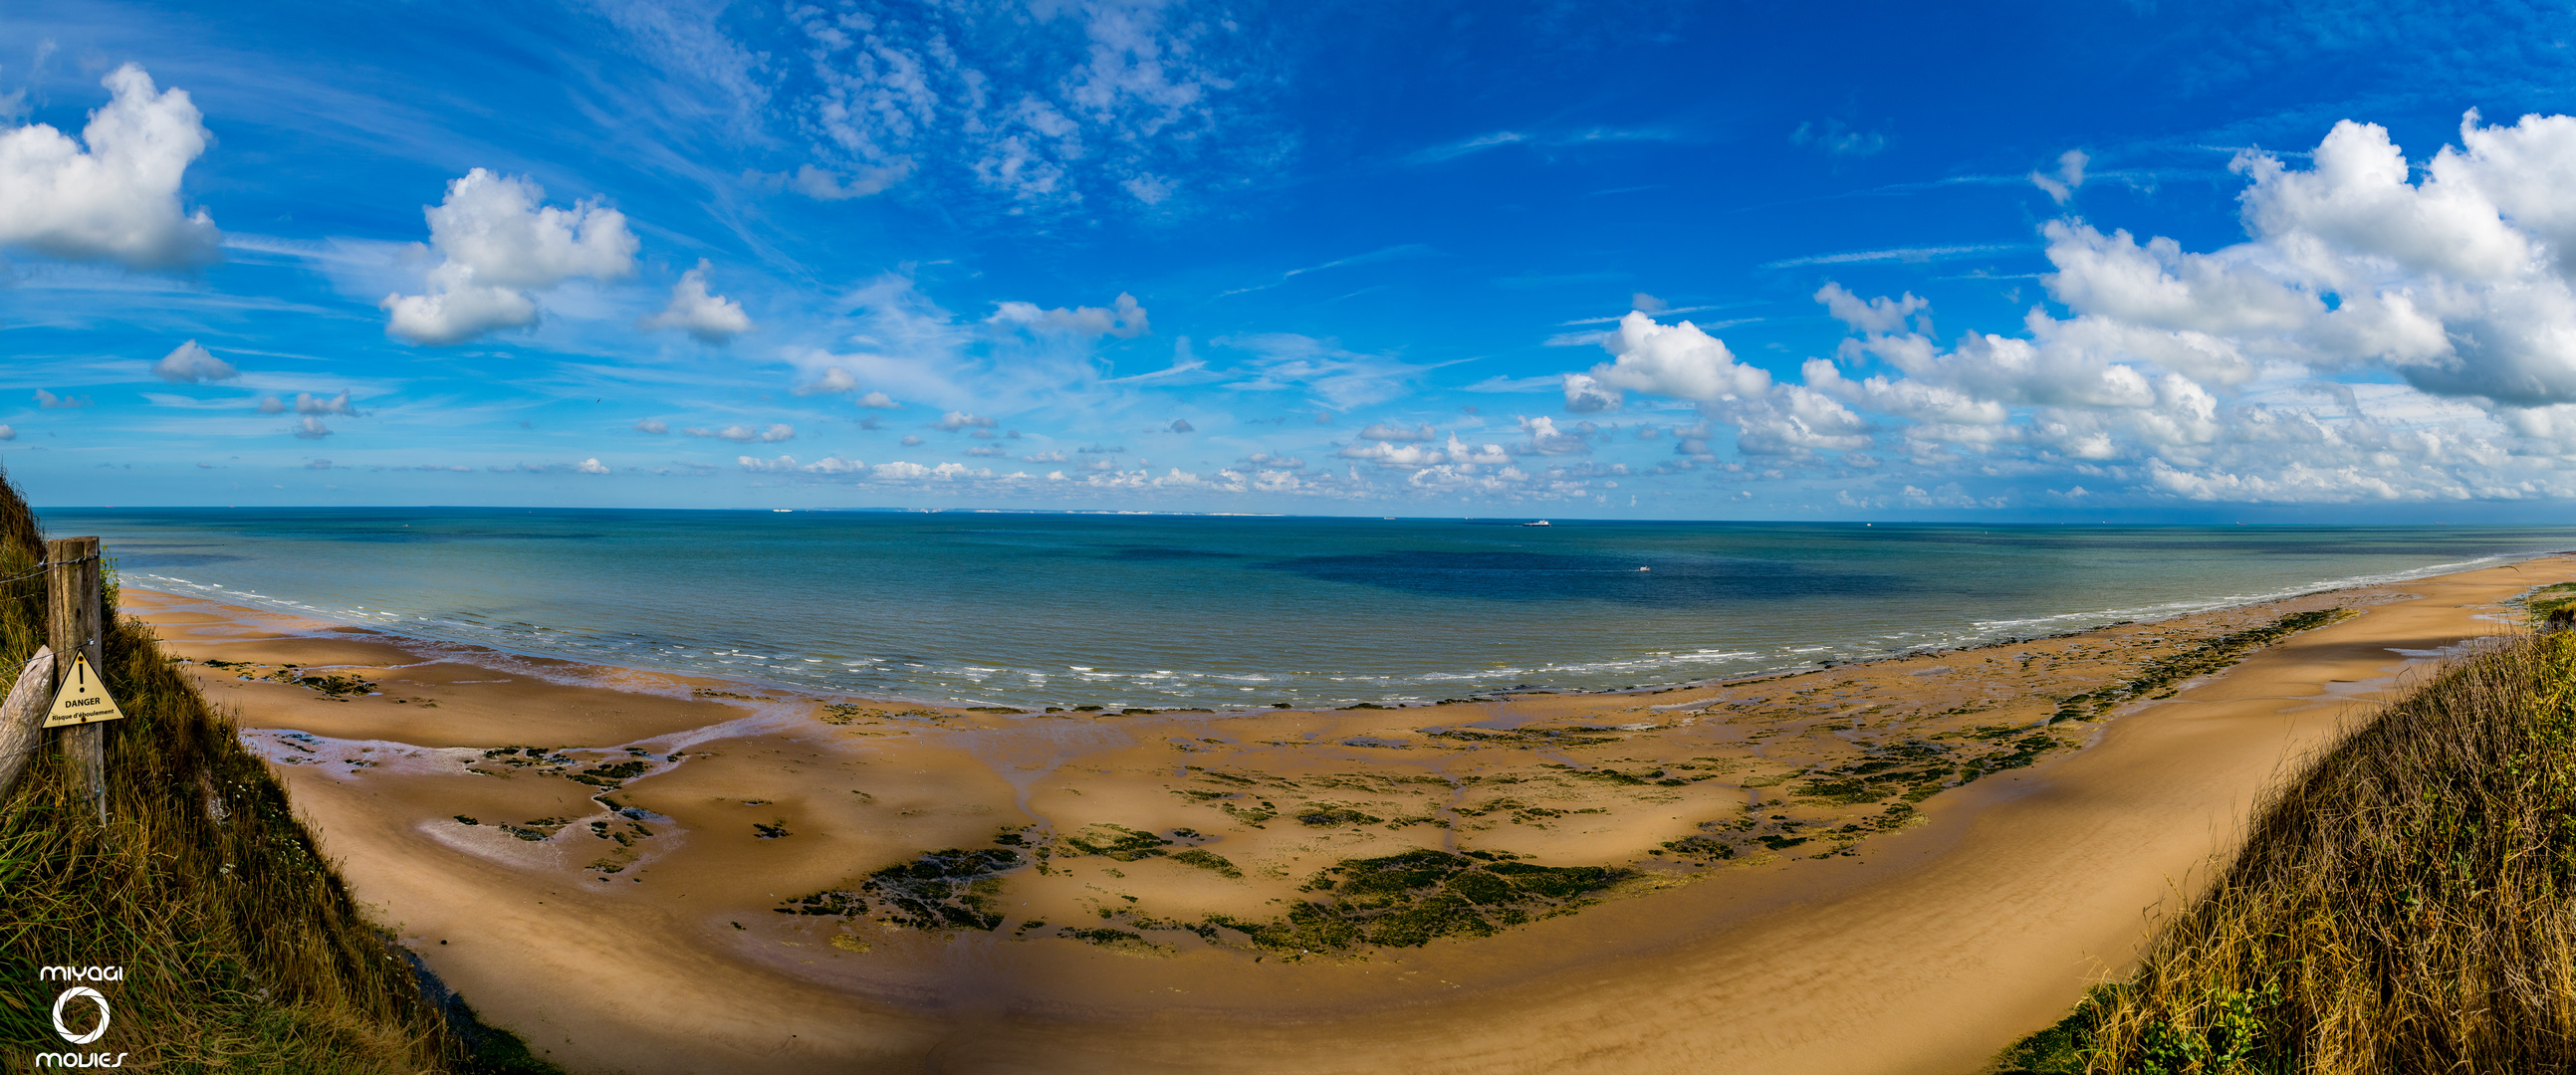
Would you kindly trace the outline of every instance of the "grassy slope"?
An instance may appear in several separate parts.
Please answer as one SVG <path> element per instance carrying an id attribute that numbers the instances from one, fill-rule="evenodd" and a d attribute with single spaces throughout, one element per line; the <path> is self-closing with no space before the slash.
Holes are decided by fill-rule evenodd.
<path id="1" fill-rule="evenodd" d="M 2546 1072 L 2576 1069 L 2576 631 L 2529 636 L 2449 668 L 2333 749 L 2262 804 L 2245 846 L 2209 893 L 2163 926 L 2134 977 L 2097 988 L 2066 1021 L 2013 1047 L 2001 1060 L 2004 1071 L 2162 1073 Z"/>
<path id="2" fill-rule="evenodd" d="M 292 810 L 284 790 L 236 740 L 232 728 L 161 656 L 147 627 L 122 619 L 109 632 L 102 675 L 129 719 L 110 727 L 108 820 L 102 826 L 77 795 L 69 769 L 53 751 L 39 752 L 20 786 L 0 808 L 0 1067 L 24 1066 L 35 1052 L 71 1049 L 53 1033 L 49 1009 L 61 985 L 37 982 L 40 965 L 122 965 L 126 980 L 103 989 L 116 1005 L 110 1033 L 90 1048 L 132 1053 L 126 1065 L 145 1069 L 355 1073 L 544 1071 L 514 1038 L 479 1027 L 459 1005 L 430 1003 L 402 954 L 355 903 Z M 43 640 L 44 595 L 42 578 L 0 585 L 0 690 Z M 41 536 L 24 500 L 0 477 L 0 579 L 26 572 L 42 558 Z"/>

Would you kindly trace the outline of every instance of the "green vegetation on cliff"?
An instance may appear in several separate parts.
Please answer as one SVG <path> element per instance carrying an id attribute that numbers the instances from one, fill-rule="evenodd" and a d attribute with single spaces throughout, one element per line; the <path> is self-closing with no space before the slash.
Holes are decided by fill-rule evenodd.
<path id="1" fill-rule="evenodd" d="M 2067 1020 L 2013 1047 L 2002 1059 L 2005 1071 L 2219 1075 L 2223 1073 L 2538 1072 L 2576 1068 L 2576 631 L 2523 637 L 2455 663 L 2335 747 L 2261 804 L 2246 843 L 2206 895 L 2164 924 L 2134 976 L 2096 988 Z"/>
<path id="2" fill-rule="evenodd" d="M 554 1071 L 509 1034 L 482 1026 L 459 1000 L 424 976 L 352 899 L 264 765 L 240 746 L 233 729 L 161 655 L 151 632 L 137 621 L 116 618 L 110 587 L 101 676 L 128 718 L 109 727 L 107 819 L 101 824 L 65 757 L 42 748 L 0 810 L 0 1067 L 22 1069 L 40 1052 L 128 1053 L 123 1066 L 150 1070 L 365 1073 Z M 123 980 L 98 987 L 114 1005 L 108 1033 L 92 1044 L 70 1045 L 56 1033 L 52 1009 L 63 982 L 39 981 L 46 967 L 121 966 Z M 44 640 L 45 580 L 37 576 L 0 584 L 0 690 L 5 690 Z M 0 479 L 0 580 L 30 574 L 43 559 L 44 544 L 34 514 L 4 479 Z M 74 1005 L 66 1017 L 84 1028 L 95 1020 L 86 1005 Z"/>

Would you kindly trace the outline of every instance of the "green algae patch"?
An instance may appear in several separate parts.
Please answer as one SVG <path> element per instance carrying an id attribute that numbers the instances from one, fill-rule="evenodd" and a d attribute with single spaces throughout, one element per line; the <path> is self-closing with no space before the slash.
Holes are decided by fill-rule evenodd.
<path id="1" fill-rule="evenodd" d="M 1844 764 L 1814 769 L 1794 777 L 1788 791 L 1796 799 L 1830 807 L 1881 805 L 1891 815 L 1910 812 L 1912 806 L 1947 788 L 1963 785 L 1990 774 L 2029 766 L 2054 752 L 2075 746 L 2074 739 L 2039 726 L 1994 726 L 1930 739 L 1909 739 L 1887 744 L 1864 744 L 1861 758 Z M 1863 825 L 1875 832 L 1895 826 L 1891 823 Z"/>
<path id="2" fill-rule="evenodd" d="M 974 850 L 950 849 L 923 854 L 912 861 L 882 868 L 868 875 L 855 889 L 830 890 L 791 900 L 775 910 L 789 914 L 873 917 L 891 924 L 926 930 L 994 930 L 1004 921 L 997 904 L 1004 876 L 1027 864 L 1019 851 L 1001 846 Z"/>
<path id="3" fill-rule="evenodd" d="M 1256 806 L 1244 806 L 1232 803 L 1221 802 L 1217 804 L 1219 810 L 1238 822 L 1252 828 L 1264 828 L 1263 823 L 1278 817 L 1276 808 L 1265 800 Z"/>
<path id="4" fill-rule="evenodd" d="M 310 672 L 295 664 L 279 665 L 263 673 L 257 670 L 270 667 L 252 662 L 205 659 L 194 663 L 207 667 L 236 672 L 236 678 L 244 680 L 268 680 L 314 690 L 334 700 L 377 693 L 378 684 L 358 676 Z"/>
<path id="5" fill-rule="evenodd" d="M 2169 697 L 2185 680 L 2222 671 L 2254 651 L 2298 633 L 2354 616 L 2353 610 L 2340 608 L 2291 613 L 2264 625 L 2215 636 L 2143 664 L 2130 679 L 2060 699 L 2057 711 L 2041 724 L 1991 725 L 1889 743 L 1863 744 L 1860 759 L 1788 776 L 1789 796 L 1806 803 L 1833 808 L 1878 805 L 1881 815 L 1854 819 L 1828 832 L 1712 833 L 1687 847 L 1668 842 L 1666 849 L 1704 860 L 1733 857 L 1716 853 L 1723 843 L 1739 854 L 1754 843 L 1778 852 L 1823 837 L 1839 845 L 1831 853 L 1848 852 L 1851 843 L 1872 834 L 1902 827 L 1913 820 L 1912 806 L 1943 790 L 1968 784 L 1984 777 L 2026 767 L 2078 745 L 2078 735 L 2052 727 L 2067 721 L 2099 719 L 2132 699 Z M 1759 780 L 1747 779 L 1744 787 L 1765 786 Z"/>
<path id="6" fill-rule="evenodd" d="M 1641 786 L 1655 783 L 1663 775 L 1659 772 L 1649 772 L 1643 775 L 1632 774 L 1606 767 L 1579 769 L 1568 765 L 1553 763 L 1544 763 L 1541 768 L 1561 771 L 1566 777 L 1594 781 L 1619 786 Z M 1675 786 L 1688 782 L 1676 781 Z"/>
<path id="7" fill-rule="evenodd" d="M 1384 819 L 1349 806 L 1321 801 L 1309 804 L 1308 808 L 1298 813 L 1295 818 L 1299 823 L 1310 827 L 1323 828 L 1351 825 L 1378 824 Z"/>
<path id="8" fill-rule="evenodd" d="M 1077 929 L 1070 927 L 1060 927 L 1056 935 L 1101 947 L 1118 954 L 1148 958 L 1163 958 L 1177 954 L 1173 948 L 1150 941 L 1138 933 L 1112 928 Z"/>
<path id="9" fill-rule="evenodd" d="M 1240 879 L 1243 875 L 1242 870 L 1222 855 L 1201 849 L 1193 848 L 1170 854 L 1171 860 L 1183 864 L 1213 871 L 1231 879 Z"/>
<path id="10" fill-rule="evenodd" d="M 1611 887 L 1634 876 L 1634 871 L 1612 867 L 1550 867 L 1517 861 L 1495 853 L 1477 857 L 1424 849 L 1376 858 L 1346 860 L 1315 875 L 1304 888 L 1320 895 L 1265 923 L 1210 915 L 1205 923 L 1242 934 L 1251 946 L 1281 954 L 1345 953 L 1367 947 L 1418 947 L 1441 937 L 1483 937 L 1538 918 L 1564 913 L 1596 901 Z"/>
<path id="11" fill-rule="evenodd" d="M 1094 824 L 1086 826 L 1078 834 L 1063 838 L 1060 842 L 1069 856 L 1103 856 L 1122 862 L 1132 862 L 1144 858 L 1162 856 L 1173 841 L 1152 833 L 1112 824 Z"/>
<path id="12" fill-rule="evenodd" d="M 1562 748 L 1592 746 L 1620 742 L 1620 736 L 1597 734 L 1609 730 L 1587 726 L 1561 729 L 1546 728 L 1488 729 L 1461 726 L 1426 732 L 1430 737 L 1481 745 L 1508 745 Z"/>
<path id="13" fill-rule="evenodd" d="M 2148 661 L 2132 679 L 2062 699 L 2050 723 L 2101 717 L 2118 705 L 2142 697 L 2169 697 L 2184 680 L 2219 672 L 2243 659 L 2246 655 L 2300 632 L 2334 623 L 2357 614 L 2353 609 L 2339 608 L 2292 613 L 2267 624 L 2206 639 L 2189 648 Z"/>
<path id="14" fill-rule="evenodd" d="M 520 840 L 531 842 L 543 842 L 549 840 L 558 832 L 571 823 L 571 819 L 550 817 L 532 820 L 519 824 L 504 823 L 497 826 Z"/>
<path id="15" fill-rule="evenodd" d="M 269 673 L 262 678 L 314 690 L 335 700 L 344 700 L 349 696 L 376 693 L 377 684 L 356 676 L 333 674 L 312 674 L 301 669 L 296 665 L 289 664 Z"/>
<path id="16" fill-rule="evenodd" d="M 620 762 L 598 764 L 580 772 L 563 774 L 567 779 L 611 790 L 619 788 L 624 781 L 642 775 L 651 769 L 651 764 L 636 759 Z"/>

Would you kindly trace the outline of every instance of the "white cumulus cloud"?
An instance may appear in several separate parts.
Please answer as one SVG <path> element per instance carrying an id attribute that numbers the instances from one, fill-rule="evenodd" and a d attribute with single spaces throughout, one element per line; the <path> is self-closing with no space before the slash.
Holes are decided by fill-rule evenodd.
<path id="1" fill-rule="evenodd" d="M 675 285 L 666 309 L 643 320 L 643 327 L 650 332 L 675 327 L 704 343 L 717 344 L 753 330 L 754 326 L 738 302 L 710 294 L 707 276 L 712 263 L 702 258 L 695 267 L 685 273 Z"/>
<path id="2" fill-rule="evenodd" d="M 539 312 L 531 292 L 545 290 L 577 276 L 609 281 L 632 274 L 639 243 L 619 211 L 584 201 L 569 209 L 543 205 L 544 191 L 532 181 L 476 168 L 450 184 L 442 204 L 424 209 L 431 233 L 430 247 L 445 258 L 429 271 L 424 295 L 390 294 L 378 304 L 389 313 L 388 333 L 414 342 L 435 345 L 457 343 L 493 330 L 530 325 Z"/>
<path id="3" fill-rule="evenodd" d="M 1563 384 L 1568 408 L 1579 413 L 1618 407 L 1621 393 L 1627 391 L 1705 402 L 1758 394 L 1770 388 L 1770 375 L 1759 368 L 1737 362 L 1725 344 L 1686 320 L 1668 326 L 1657 323 L 1646 313 L 1631 311 L 1601 344 L 1614 355 L 1614 362 L 1594 366 L 1587 374 L 1568 375 Z"/>
<path id="4" fill-rule="evenodd" d="M 796 395 L 803 396 L 838 394 L 853 391 L 858 387 L 858 382 L 847 370 L 839 366 L 828 366 L 810 382 L 795 386 L 792 390 Z"/>
<path id="5" fill-rule="evenodd" d="M 1043 309 L 1032 303 L 1016 301 L 1000 302 L 996 313 L 986 320 L 992 325 L 1085 337 L 1110 336 L 1126 340 L 1149 333 L 1148 311 L 1130 294 L 1121 292 L 1110 308 L 1086 307 Z"/>
<path id="6" fill-rule="evenodd" d="M 153 373 L 163 380 L 175 383 L 197 383 L 228 380 L 238 376 L 237 368 L 213 355 L 191 338 L 154 363 Z"/>
<path id="7" fill-rule="evenodd" d="M 1710 426 L 1733 426 L 1737 451 L 1775 476 L 1836 461 L 1883 492 L 1837 495 L 1846 506 L 1987 507 L 2003 501 L 1987 486 L 2082 500 L 2337 503 L 2576 497 L 2576 223 L 2576 118 L 2538 115 L 2490 126 L 2470 112 L 2455 144 L 2414 165 L 2380 126 L 2336 122 L 2303 160 L 2253 151 L 2238 155 L 2244 241 L 2208 251 L 2071 218 L 2045 223 L 2046 293 L 2065 309 L 2032 308 L 2017 333 L 1965 332 L 1945 343 L 1933 335 L 1920 298 L 1866 298 L 1830 284 L 1814 297 L 1853 331 L 1831 357 L 1806 360 L 1797 383 L 1771 384 L 1706 335 L 1630 313 L 1606 345 L 1617 361 L 1562 376 L 1568 411 L 1603 411 L 1634 391 L 1694 402 Z M 1675 469 L 1724 463 L 1707 428 L 1677 432 Z M 2076 189 L 2088 161 L 2069 153 L 2040 186 Z"/>
<path id="8" fill-rule="evenodd" d="M 0 132 L 0 243 L 66 259 L 110 261 L 141 270 L 213 261 L 221 234 L 203 208 L 190 214 L 180 204 L 179 189 L 185 169 L 205 151 L 211 137 L 187 92 L 175 88 L 160 92 L 141 67 L 126 63 L 101 80 L 114 94 L 109 104 L 93 112 L 79 142 L 47 124 L 30 124 Z"/>
<path id="9" fill-rule="evenodd" d="M 352 405 L 350 392 L 344 390 L 338 396 L 327 399 L 317 397 L 307 393 L 299 393 L 292 408 L 297 414 L 312 415 L 326 415 L 359 416 L 359 412 Z"/>
<path id="10" fill-rule="evenodd" d="M 736 424 L 718 428 L 694 427 L 683 430 L 686 436 L 717 439 L 738 443 L 760 442 L 765 443 L 777 443 L 793 439 L 797 433 L 791 424 L 778 423 L 759 428 Z"/>

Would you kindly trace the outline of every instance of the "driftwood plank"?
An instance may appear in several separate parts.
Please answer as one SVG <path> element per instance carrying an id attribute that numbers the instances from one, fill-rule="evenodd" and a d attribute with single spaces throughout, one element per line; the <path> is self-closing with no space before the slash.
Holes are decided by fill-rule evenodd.
<path id="1" fill-rule="evenodd" d="M 41 726 L 47 708 L 53 676 L 54 653 L 49 646 L 39 648 L 34 657 L 21 669 L 14 685 L 0 705 L 0 801 L 5 801 L 42 739 Z"/>

